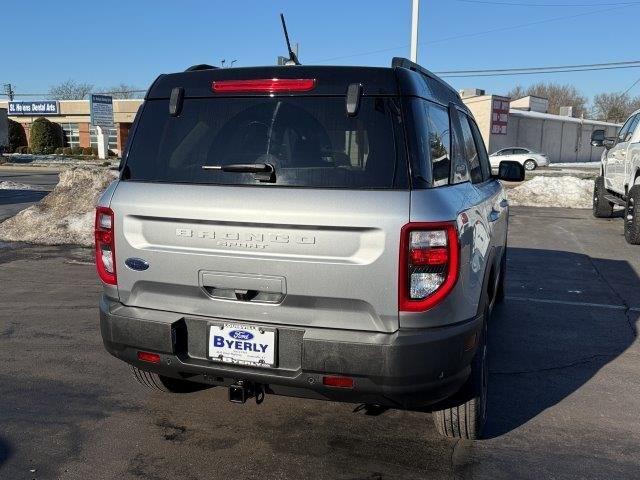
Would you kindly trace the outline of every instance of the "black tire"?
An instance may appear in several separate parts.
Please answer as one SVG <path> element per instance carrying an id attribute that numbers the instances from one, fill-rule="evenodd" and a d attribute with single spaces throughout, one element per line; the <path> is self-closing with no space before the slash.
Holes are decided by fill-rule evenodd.
<path id="1" fill-rule="evenodd" d="M 624 232 L 626 241 L 630 244 L 636 245 L 640 245 L 640 184 L 635 184 L 630 190 L 627 196 L 627 200 L 624 217 Z"/>
<path id="2" fill-rule="evenodd" d="M 483 324 L 478 347 L 471 365 L 471 374 L 466 383 L 458 393 L 444 402 L 442 408 L 433 410 L 433 417 L 437 431 L 444 437 L 470 439 L 480 439 L 486 418 L 488 370 L 487 345 L 487 318 Z"/>
<path id="3" fill-rule="evenodd" d="M 537 168 L 537 164 L 533 159 L 529 159 L 525 161 L 523 165 L 526 171 L 532 171 L 536 169 Z"/>
<path id="4" fill-rule="evenodd" d="M 173 378 L 142 370 L 132 365 L 129 365 L 132 376 L 136 379 L 137 382 L 149 389 L 166 393 L 190 393 L 202 390 L 211 387 L 207 385 Z"/>
<path id="5" fill-rule="evenodd" d="M 600 176 L 595 181 L 593 197 L 593 215 L 597 218 L 610 218 L 613 214 L 613 203 L 606 200 L 605 195 L 607 193 L 604 181 L 604 177 Z"/>

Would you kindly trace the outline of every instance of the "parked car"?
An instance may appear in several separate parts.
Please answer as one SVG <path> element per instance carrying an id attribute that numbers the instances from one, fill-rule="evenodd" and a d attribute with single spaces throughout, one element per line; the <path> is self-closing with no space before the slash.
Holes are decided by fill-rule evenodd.
<path id="1" fill-rule="evenodd" d="M 275 394 L 407 409 L 432 409 L 438 431 L 449 437 L 479 438 L 486 415 L 487 381 L 487 325 L 493 307 L 504 295 L 508 203 L 500 180 L 522 181 L 525 169 L 517 162 L 503 162 L 494 177 L 477 125 L 455 90 L 428 71 L 406 59 L 394 59 L 391 68 L 294 66 L 220 69 L 202 66 L 156 78 L 131 130 L 130 142 L 123 155 L 120 176 L 105 192 L 96 211 L 96 267 L 105 289 L 100 302 L 101 331 L 107 351 L 130 365 L 133 376 L 146 387 L 169 392 L 186 392 L 213 386 L 228 388 L 231 402 L 263 401 L 266 394 Z"/>
<path id="2" fill-rule="evenodd" d="M 498 168 L 500 162 L 505 160 L 516 161 L 523 165 L 526 171 L 533 171 L 538 167 L 550 165 L 547 156 L 529 149 L 518 147 L 512 147 L 500 150 L 490 155 L 490 161 L 493 168 Z"/>
<path id="3" fill-rule="evenodd" d="M 601 159 L 601 175 L 596 179 L 593 200 L 593 211 L 595 216 L 601 218 L 607 218 L 613 215 L 614 204 L 624 208 L 624 232 L 626 241 L 631 244 L 640 244 L 640 186 L 640 129 L 638 125 L 640 121 L 640 109 L 632 114 L 622 127 L 616 137 L 606 137 L 605 130 L 596 130 L 592 133 L 591 142 L 594 147 L 605 147 Z"/>

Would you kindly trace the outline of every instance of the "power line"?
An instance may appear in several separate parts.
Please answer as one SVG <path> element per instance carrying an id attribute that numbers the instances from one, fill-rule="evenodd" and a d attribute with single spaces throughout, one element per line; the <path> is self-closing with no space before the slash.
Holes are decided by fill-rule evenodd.
<path id="1" fill-rule="evenodd" d="M 564 65 L 548 66 L 526 67 L 501 69 L 466 70 L 442 71 L 435 73 L 440 74 L 466 74 L 504 72 L 535 71 L 563 69 L 575 69 L 595 67 L 605 67 L 614 66 L 633 65 L 640 64 L 640 60 L 636 60 L 632 61 L 614 62 L 589 64 Z"/>
<path id="2" fill-rule="evenodd" d="M 640 84 L 640 78 L 639 78 L 622 94 L 624 95 L 628 94 L 639 82 Z"/>
<path id="3" fill-rule="evenodd" d="M 108 95 L 129 94 L 142 93 L 146 93 L 147 90 L 130 90 L 126 91 L 122 90 L 116 90 L 118 91 L 102 92 L 90 92 L 89 95 L 94 94 Z M 49 93 L 13 93 L 13 96 L 18 97 L 48 97 L 52 95 Z M 0 95 L 8 96 L 8 93 L 0 93 Z M 56 99 L 59 100 L 65 100 L 63 99 Z M 116 98 L 117 101 L 120 98 Z"/>
<path id="4" fill-rule="evenodd" d="M 498 28 L 446 37 L 426 42 L 421 42 L 417 45 L 431 45 L 456 40 L 486 35 L 506 31 L 519 29 L 549 23 L 577 18 L 611 11 L 629 7 L 634 5 L 624 5 L 601 9 L 575 14 L 559 16 L 527 23 L 502 27 Z M 378 53 L 384 53 L 404 49 L 411 45 L 406 44 L 405 45 L 374 50 L 352 54 L 338 56 L 317 60 L 313 63 L 323 63 L 331 61 L 370 55 Z"/>
<path id="5" fill-rule="evenodd" d="M 578 69 L 565 69 L 542 71 L 528 71 L 514 72 L 492 73 L 466 74 L 457 75 L 453 74 L 445 75 L 447 74 L 440 75 L 444 78 L 459 78 L 482 77 L 512 76 L 519 75 L 547 74 L 560 73 L 583 72 L 595 71 L 612 70 L 636 68 L 640 68 L 640 64 L 635 65 L 618 66 L 606 67 L 602 67 Z"/>
<path id="6" fill-rule="evenodd" d="M 622 2 L 594 3 L 581 4 L 577 3 L 536 3 L 514 2 L 509 2 L 486 0 L 455 0 L 462 3 L 490 5 L 525 7 L 591 7 L 614 6 L 627 6 L 640 5 L 640 1 Z"/>

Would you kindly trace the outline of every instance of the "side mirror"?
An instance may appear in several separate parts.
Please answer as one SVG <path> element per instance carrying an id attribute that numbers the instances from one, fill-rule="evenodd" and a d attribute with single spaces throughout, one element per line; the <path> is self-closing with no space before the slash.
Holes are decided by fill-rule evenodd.
<path id="1" fill-rule="evenodd" d="M 617 139 L 612 137 L 608 137 L 606 138 L 605 138 L 602 144 L 603 147 L 608 150 L 609 149 L 613 148 L 616 144 L 617 143 Z"/>
<path id="2" fill-rule="evenodd" d="M 591 145 L 595 147 L 602 147 L 604 143 L 606 137 L 605 130 L 601 129 L 598 129 L 593 131 L 591 137 Z"/>
<path id="3" fill-rule="evenodd" d="M 518 162 L 514 161 L 501 161 L 499 165 L 499 169 L 497 178 L 500 180 L 512 182 L 519 182 L 524 181 L 525 177 L 525 170 L 523 165 Z"/>

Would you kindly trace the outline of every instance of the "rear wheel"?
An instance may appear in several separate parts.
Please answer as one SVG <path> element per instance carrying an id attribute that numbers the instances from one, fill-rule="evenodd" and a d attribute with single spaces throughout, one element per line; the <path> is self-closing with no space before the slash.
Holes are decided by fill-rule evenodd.
<path id="1" fill-rule="evenodd" d="M 525 170 L 530 171 L 536 170 L 537 164 L 534 160 L 530 159 L 529 159 L 524 162 L 524 166 Z"/>
<path id="2" fill-rule="evenodd" d="M 605 197 L 606 190 L 603 176 L 599 176 L 595 181 L 593 197 L 593 215 L 597 218 L 610 218 L 613 214 L 613 203 L 608 201 Z"/>
<path id="3" fill-rule="evenodd" d="M 487 344 L 487 329 L 488 319 L 485 318 L 481 332 L 478 347 L 471 365 L 471 374 L 467 382 L 458 393 L 446 401 L 445 406 L 441 409 L 433 411 L 433 417 L 437 431 L 443 436 L 453 438 L 480 439 L 486 418 L 488 371 Z"/>
<path id="4" fill-rule="evenodd" d="M 136 380 L 139 383 L 149 389 L 166 393 L 189 393 L 199 391 L 210 387 L 209 385 L 201 384 L 184 380 L 173 378 L 142 370 L 130 364 L 130 370 L 132 375 Z"/>
<path id="5" fill-rule="evenodd" d="M 624 232 L 626 241 L 631 244 L 637 245 L 640 244 L 640 184 L 633 186 L 628 193 L 624 219 L 625 223 L 625 227 Z"/>

